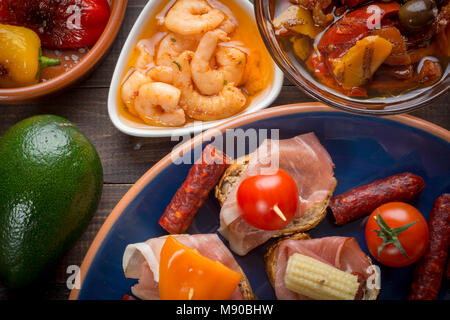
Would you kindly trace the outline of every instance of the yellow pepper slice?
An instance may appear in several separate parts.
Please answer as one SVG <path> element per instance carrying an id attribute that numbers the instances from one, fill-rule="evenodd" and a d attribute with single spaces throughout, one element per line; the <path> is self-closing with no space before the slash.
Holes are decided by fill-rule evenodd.
<path id="1" fill-rule="evenodd" d="M 275 29 L 279 29 L 284 28 L 295 32 L 299 34 L 305 35 L 313 39 L 321 32 L 323 31 L 323 28 L 316 26 L 313 19 L 310 11 L 298 5 L 292 5 L 286 9 L 278 16 L 274 19 L 273 24 Z"/>
<path id="2" fill-rule="evenodd" d="M 194 249 L 189 248 L 178 241 L 173 236 L 168 236 L 161 251 L 159 273 L 159 292 L 161 300 L 224 300 L 229 299 L 242 278 L 241 274 L 230 269 L 221 263 L 207 258 Z"/>
<path id="3" fill-rule="evenodd" d="M 390 54 L 393 46 L 389 41 L 379 36 L 367 36 L 360 40 L 341 57 L 333 60 L 331 62 L 334 68 L 333 72 L 336 78 L 344 89 L 351 89 L 362 85 L 369 80 L 382 63 L 383 63 Z"/>

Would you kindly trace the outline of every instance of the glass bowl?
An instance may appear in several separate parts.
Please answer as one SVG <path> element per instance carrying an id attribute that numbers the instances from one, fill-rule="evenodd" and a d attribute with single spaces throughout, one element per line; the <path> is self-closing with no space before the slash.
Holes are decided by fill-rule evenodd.
<path id="1" fill-rule="evenodd" d="M 266 45 L 270 53 L 275 61 L 289 80 L 312 97 L 330 106 L 347 111 L 360 114 L 381 115 L 398 114 L 412 111 L 419 108 L 430 104 L 449 90 L 450 84 L 450 62 L 442 73 L 442 77 L 438 82 L 431 86 L 413 90 L 397 96 L 370 98 L 354 98 L 346 96 L 322 84 L 313 77 L 302 63 L 297 60 L 292 52 L 287 52 L 282 48 L 282 44 L 276 39 L 274 27 L 272 26 L 273 14 L 277 1 L 271 0 L 255 0 L 255 4 L 254 8 L 259 30 Z"/>

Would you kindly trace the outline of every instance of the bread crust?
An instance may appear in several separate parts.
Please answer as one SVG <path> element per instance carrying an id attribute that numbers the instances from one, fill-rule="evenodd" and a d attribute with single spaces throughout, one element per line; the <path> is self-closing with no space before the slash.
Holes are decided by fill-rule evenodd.
<path id="1" fill-rule="evenodd" d="M 241 272 L 243 276 L 240 281 L 238 285 L 241 292 L 244 298 L 244 300 L 256 300 L 258 299 L 256 295 L 254 294 L 249 281 L 244 272 L 241 268 L 240 271 Z"/>
<path id="2" fill-rule="evenodd" d="M 266 271 L 269 280 L 273 288 L 275 288 L 275 274 L 277 267 L 277 260 L 278 250 L 282 242 L 286 240 L 304 240 L 311 239 L 307 233 L 298 233 L 292 235 L 281 238 L 269 246 L 264 257 Z M 365 289 L 362 300 L 376 300 L 380 289 Z M 377 274 L 378 280 L 380 276 L 377 268 L 374 269 Z M 372 265 L 371 258 L 367 256 L 367 258 Z"/>
<path id="3" fill-rule="evenodd" d="M 292 235 L 280 238 L 269 246 L 264 256 L 265 266 L 266 271 L 269 280 L 273 288 L 275 288 L 275 275 L 277 264 L 277 259 L 278 249 L 282 242 L 289 239 L 294 240 L 304 240 L 311 239 L 307 233 L 297 233 Z"/>
<path id="4" fill-rule="evenodd" d="M 218 183 L 215 188 L 215 195 L 219 202 L 221 206 L 222 206 L 235 183 L 239 180 L 239 178 L 242 173 L 246 168 L 248 164 L 250 156 L 246 155 L 237 159 L 226 169 Z"/>

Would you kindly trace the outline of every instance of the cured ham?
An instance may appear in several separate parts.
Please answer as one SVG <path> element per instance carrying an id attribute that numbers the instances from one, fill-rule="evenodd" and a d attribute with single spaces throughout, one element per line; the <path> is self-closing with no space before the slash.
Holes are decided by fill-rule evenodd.
<path id="1" fill-rule="evenodd" d="M 309 133 L 283 140 L 265 140 L 257 150 L 250 155 L 249 164 L 241 175 L 239 180 L 232 188 L 221 209 L 220 216 L 220 226 L 219 231 L 229 242 L 231 249 L 239 255 L 245 255 L 251 250 L 265 242 L 275 235 L 278 231 L 267 231 L 255 228 L 246 222 L 242 217 L 236 201 L 236 193 L 241 181 L 247 177 L 264 173 L 264 169 L 278 167 L 288 172 L 296 182 L 299 193 L 299 203 L 294 219 L 302 217 L 307 209 L 320 202 L 326 201 L 333 191 L 336 183 L 333 170 L 334 165 L 330 156 L 326 150 L 320 143 L 314 133 Z"/>
<path id="2" fill-rule="evenodd" d="M 139 282 L 131 288 L 133 295 L 141 299 L 148 300 L 159 300 L 159 263 L 161 250 L 167 237 L 152 238 L 142 243 L 129 244 L 125 250 L 123 258 L 123 267 L 124 273 L 127 278 L 139 279 Z M 231 253 L 216 234 L 206 234 L 186 235 L 173 235 L 174 238 L 189 248 L 195 249 L 202 255 L 212 260 L 221 262 L 222 264 L 235 271 L 241 272 L 241 270 Z M 238 286 L 233 293 L 231 299 L 238 300 L 244 298 Z"/>
<path id="3" fill-rule="evenodd" d="M 280 245 L 276 254 L 277 259 L 277 263 L 275 275 L 274 287 L 277 298 L 281 300 L 304 300 L 308 298 L 286 288 L 285 283 L 285 276 L 286 268 L 289 257 L 295 253 L 302 254 L 328 264 L 348 273 L 356 273 L 361 276 L 365 282 L 371 274 L 368 268 L 372 265 L 371 264 L 364 252 L 360 248 L 358 244 L 354 238 L 334 236 L 315 239 L 301 240 L 284 240 Z"/>

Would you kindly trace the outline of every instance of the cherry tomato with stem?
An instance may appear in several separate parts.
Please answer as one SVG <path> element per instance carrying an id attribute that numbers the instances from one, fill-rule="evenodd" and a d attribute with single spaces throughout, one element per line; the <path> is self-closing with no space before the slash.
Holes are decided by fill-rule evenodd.
<path id="1" fill-rule="evenodd" d="M 424 253 L 428 247 L 429 235 L 427 222 L 420 212 L 414 207 L 406 203 L 400 202 L 391 202 L 383 205 L 372 212 L 367 221 L 365 231 L 366 242 L 370 252 L 375 259 L 386 266 L 395 267 L 401 267 L 409 265 L 417 261 Z"/>
<path id="2" fill-rule="evenodd" d="M 295 181 L 287 172 L 281 169 L 277 169 L 266 174 L 251 176 L 243 180 L 239 186 L 237 192 L 237 202 L 244 220 L 251 225 L 259 229 L 268 230 L 278 230 L 283 228 L 293 220 L 296 212 L 299 200 L 299 192 Z"/>

